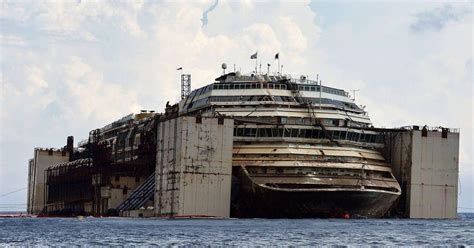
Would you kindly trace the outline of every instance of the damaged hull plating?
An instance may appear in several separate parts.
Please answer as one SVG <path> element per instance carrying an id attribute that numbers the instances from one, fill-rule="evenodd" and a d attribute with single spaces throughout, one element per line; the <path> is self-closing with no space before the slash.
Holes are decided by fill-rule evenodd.
<path id="1" fill-rule="evenodd" d="M 372 124 L 364 108 L 356 104 L 344 90 L 324 86 L 303 76 L 298 80 L 285 75 L 242 75 L 237 72 L 223 75 L 214 83 L 195 90 L 187 97 L 181 101 L 179 107 L 180 115 L 227 116 L 234 118 L 233 151 L 232 210 L 231 217 L 303 218 L 310 217 L 382 217 L 390 208 L 401 193 L 400 187 L 382 153 L 384 146 L 383 134 L 372 129 Z"/>
<path id="2" fill-rule="evenodd" d="M 257 218 L 379 218 L 384 216 L 399 196 L 399 193 L 382 190 L 367 189 L 361 188 L 307 188 L 303 185 L 297 188 L 281 188 L 273 187 L 257 184 L 248 177 L 248 174 L 241 173 L 239 181 L 241 185 L 238 193 L 234 191 L 233 199 L 232 206 L 232 214 L 234 217 Z"/>

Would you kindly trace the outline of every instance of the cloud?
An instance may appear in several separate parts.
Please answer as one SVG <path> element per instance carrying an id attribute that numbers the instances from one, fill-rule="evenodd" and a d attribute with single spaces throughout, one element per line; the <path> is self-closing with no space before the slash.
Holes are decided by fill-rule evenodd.
<path id="1" fill-rule="evenodd" d="M 458 3 L 454 5 L 450 4 L 444 4 L 443 6 L 433 9 L 421 12 L 416 14 L 416 18 L 415 22 L 411 26 L 411 30 L 414 32 L 422 32 L 430 30 L 438 31 L 444 28 L 449 22 L 453 22 L 458 21 L 464 17 L 471 12 L 470 2 L 465 5 L 461 5 Z"/>
<path id="2" fill-rule="evenodd" d="M 5 46 L 17 46 L 22 47 L 26 45 L 27 43 L 25 39 L 19 36 L 14 35 L 10 35 L 0 34 L 0 43 L 2 47 Z"/>
<path id="3" fill-rule="evenodd" d="M 64 145 L 64 137 L 73 135 L 79 140 L 86 137 L 89 130 L 102 126 L 131 112 L 147 109 L 162 111 L 166 101 L 179 101 L 179 76 L 175 69 L 181 66 L 192 75 L 193 89 L 209 83 L 219 74 L 222 61 L 249 72 L 253 66 L 248 57 L 254 50 L 260 50 L 259 57 L 271 61 L 275 53 L 289 47 L 295 49 L 291 59 L 304 60 L 304 40 L 318 34 L 313 34 L 312 13 L 307 7 L 307 2 L 298 2 L 288 8 L 280 3 L 273 4 L 248 2 L 220 1 L 213 11 L 207 12 L 209 18 L 215 18 L 220 22 L 209 22 L 203 30 L 200 20 L 205 12 L 214 1 L 206 1 L 182 3 L 176 2 L 92 2 L 88 1 L 52 3 L 32 1 L 19 3 L 6 3 L 1 6 L 0 21 L 6 28 L 2 30 L 2 57 L 9 59 L 2 61 L 2 74 L 0 162 L 2 191 L 13 190 L 26 184 L 26 163 L 34 147 L 59 147 Z M 294 38 L 284 34 L 284 27 L 288 31 L 300 29 Z M 268 14 L 263 19 L 259 9 L 267 5 Z M 217 33 L 213 31 L 229 26 L 233 27 Z M 301 12 L 300 16 L 291 16 L 294 11 Z M 23 201 L 22 195 L 14 201 Z"/>
<path id="4" fill-rule="evenodd" d="M 192 74 L 192 89 L 212 82 L 220 72 L 220 65 L 225 61 L 231 70 L 251 71 L 255 64 L 248 57 L 257 50 L 262 64 L 275 63 L 272 56 L 279 51 L 285 73 L 315 77 L 318 73 L 324 84 L 349 90 L 358 88 L 357 102 L 366 105 L 372 119 L 377 126 L 399 126 L 411 124 L 425 124 L 461 127 L 461 171 L 472 170 L 472 143 L 469 139 L 472 135 L 472 77 L 471 29 L 470 14 L 461 14 L 462 18 L 451 17 L 460 7 L 447 11 L 428 3 L 414 6 L 410 4 L 372 4 L 350 10 L 351 16 L 341 14 L 336 22 L 321 28 L 315 16 L 328 20 L 317 8 L 310 9 L 308 1 L 225 1 L 206 0 L 189 2 L 108 2 L 86 1 L 52 3 L 35 1 L 18 3 L 5 3 L 0 10 L 2 56 L 2 68 L 1 73 L 2 87 L 0 119 L 1 123 L 0 155 L 1 191 L 15 190 L 26 185 L 26 163 L 35 146 L 63 146 L 67 135 L 74 135 L 78 139 L 85 138 L 90 130 L 104 125 L 129 113 L 144 109 L 162 111 L 165 103 L 179 101 L 179 73 L 175 69 L 179 67 Z M 435 16 L 448 18 L 437 32 L 421 32 L 421 28 L 432 29 L 428 24 Z M 412 32 L 412 25 L 420 28 L 416 36 Z M 23 201 L 25 196 L 19 196 L 17 202 Z M 426 13 L 413 16 L 411 12 Z"/>
<path id="5" fill-rule="evenodd" d="M 35 66 L 31 66 L 26 68 L 26 69 L 28 84 L 26 88 L 26 92 L 27 96 L 33 96 L 38 91 L 43 88 L 47 88 L 48 87 L 48 83 L 44 80 L 42 71 L 37 67 Z"/>
<path id="6" fill-rule="evenodd" d="M 210 6 L 209 8 L 204 11 L 201 19 L 202 25 L 203 28 L 206 24 L 207 26 L 208 20 L 208 16 L 209 12 L 213 11 L 217 6 L 219 1 L 220 0 L 215 0 L 215 3 Z"/>

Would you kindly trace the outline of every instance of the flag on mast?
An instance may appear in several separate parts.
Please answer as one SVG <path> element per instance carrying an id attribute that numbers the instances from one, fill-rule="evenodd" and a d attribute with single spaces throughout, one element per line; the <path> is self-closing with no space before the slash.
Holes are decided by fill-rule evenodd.
<path id="1" fill-rule="evenodd" d="M 275 56 L 275 60 L 278 60 L 278 67 L 277 70 L 278 68 L 278 73 L 281 73 L 281 70 L 279 57 L 279 53 L 276 53 Z"/>
<path id="2" fill-rule="evenodd" d="M 257 51 L 255 54 L 251 55 L 250 59 L 257 59 Z"/>
<path id="3" fill-rule="evenodd" d="M 184 68 L 180 67 L 178 68 L 176 69 L 178 70 L 182 70 Z"/>

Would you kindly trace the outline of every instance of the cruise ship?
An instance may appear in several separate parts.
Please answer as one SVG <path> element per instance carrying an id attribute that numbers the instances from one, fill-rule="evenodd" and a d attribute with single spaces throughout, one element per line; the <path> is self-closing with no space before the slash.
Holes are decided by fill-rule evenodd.
<path id="1" fill-rule="evenodd" d="M 94 129 L 75 148 L 73 136 L 68 137 L 66 146 L 60 149 L 35 148 L 34 158 L 29 161 L 28 210 L 30 214 L 53 216 L 93 215 L 98 216 L 155 216 L 159 217 L 198 216 L 249 218 L 366 218 L 375 218 L 398 212 L 393 207 L 408 204 L 400 194 L 407 191 L 406 170 L 395 164 L 400 155 L 392 155 L 392 143 L 383 129 L 374 128 L 366 111 L 353 100 L 346 91 L 320 84 L 305 77 L 293 78 L 289 75 L 256 73 L 243 75 L 239 72 L 222 73 L 213 83 L 191 91 L 183 90 L 182 99 L 176 104 L 167 104 L 164 113 L 143 110 L 138 114 L 130 114 L 101 128 Z M 190 79 L 190 74 L 182 74 L 182 86 L 185 78 Z M 442 134 L 447 137 L 445 128 Z"/>
<path id="2" fill-rule="evenodd" d="M 382 154 L 384 143 L 383 135 L 375 130 L 366 111 L 355 103 L 344 90 L 325 86 L 304 76 L 295 79 L 287 75 L 271 75 L 253 74 L 243 75 L 239 72 L 231 72 L 216 78 L 214 83 L 194 90 L 179 103 L 179 115 L 208 116 L 225 116 L 234 118 L 232 165 L 231 217 L 291 218 L 312 217 L 383 217 L 400 195 L 401 189 L 392 172 L 391 167 Z"/>

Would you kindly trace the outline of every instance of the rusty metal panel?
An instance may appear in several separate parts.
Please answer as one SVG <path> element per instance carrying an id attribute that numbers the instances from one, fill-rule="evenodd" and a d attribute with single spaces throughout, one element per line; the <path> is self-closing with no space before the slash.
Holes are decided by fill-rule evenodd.
<path id="1" fill-rule="evenodd" d="M 412 147 L 411 176 L 410 209 L 410 218 L 455 218 L 457 215 L 457 192 L 458 174 L 459 134 L 455 133 L 449 133 L 447 138 L 442 138 L 441 133 L 437 132 L 428 131 L 427 136 L 423 137 L 420 131 L 412 131 Z"/>
<path id="2" fill-rule="evenodd" d="M 310 161 L 306 162 L 290 160 L 283 161 L 254 161 L 254 163 L 247 165 L 256 165 L 264 167 L 303 167 L 326 168 L 330 168 L 353 169 L 362 169 L 362 168 L 370 170 L 379 171 L 383 171 L 390 172 L 391 170 L 390 165 L 381 166 L 377 165 L 362 163 L 346 162 L 342 163 L 332 162 L 326 162 Z M 236 164 L 242 164 L 237 162 L 233 162 Z"/>
<path id="3" fill-rule="evenodd" d="M 346 147 L 340 147 L 336 148 L 332 147 L 316 146 L 297 146 L 288 145 L 284 146 L 245 146 L 243 147 L 235 146 L 233 150 L 233 154 L 264 154 L 268 155 L 285 154 L 309 155 L 318 156 L 338 156 L 347 157 L 364 158 L 368 159 L 384 161 L 384 157 L 380 153 L 380 152 L 362 149 Z"/>
<path id="4" fill-rule="evenodd" d="M 391 145 L 392 153 L 391 151 L 392 162 L 397 179 L 407 186 L 403 196 L 406 198 L 408 213 L 408 218 L 457 218 L 457 202 L 459 151 L 459 133 L 448 133 L 447 138 L 443 138 L 441 132 L 435 132 L 427 130 L 426 136 L 422 136 L 422 131 L 418 130 L 412 130 L 396 135 Z"/>
<path id="5" fill-rule="evenodd" d="M 36 148 L 34 152 L 34 158 L 31 164 L 32 168 L 32 176 L 29 183 L 32 185 L 31 190 L 33 191 L 29 193 L 31 199 L 30 206 L 30 214 L 39 214 L 43 209 L 45 205 L 45 190 L 46 186 L 45 177 L 45 170 L 49 167 L 61 163 L 69 161 L 69 156 L 67 153 L 63 153 L 61 150 L 41 148 Z"/>
<path id="6" fill-rule="evenodd" d="M 232 158 L 232 146 L 233 120 L 224 118 L 224 124 L 219 124 L 218 118 L 211 118 L 203 117 L 201 123 L 196 123 L 196 117 L 179 117 L 159 124 L 157 128 L 164 127 L 159 135 L 157 151 L 157 191 L 155 195 L 155 215 L 162 216 L 195 215 L 229 217 L 230 211 L 230 189 Z"/>

